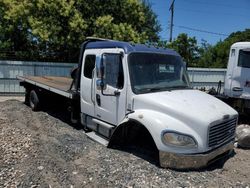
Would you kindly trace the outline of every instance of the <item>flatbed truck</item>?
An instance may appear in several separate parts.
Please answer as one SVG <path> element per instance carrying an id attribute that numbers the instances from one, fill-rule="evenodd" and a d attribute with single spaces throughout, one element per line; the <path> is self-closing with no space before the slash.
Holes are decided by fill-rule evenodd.
<path id="1" fill-rule="evenodd" d="M 81 47 L 78 67 L 72 73 L 72 78 L 54 77 L 47 77 L 19 76 L 20 83 L 26 90 L 25 100 L 35 112 L 42 104 L 48 102 L 52 95 L 60 97 L 67 101 L 68 108 L 71 112 L 71 120 L 75 122 L 79 121 L 89 137 L 102 144 L 110 147 L 115 144 L 125 144 L 140 138 L 147 145 L 150 138 L 157 151 L 160 166 L 179 169 L 195 169 L 204 167 L 220 158 L 228 155 L 233 150 L 233 146 L 238 118 L 238 113 L 229 106 L 216 98 L 205 93 L 191 88 L 185 66 L 179 54 L 172 50 L 139 44 L 95 38 L 87 38 Z"/>

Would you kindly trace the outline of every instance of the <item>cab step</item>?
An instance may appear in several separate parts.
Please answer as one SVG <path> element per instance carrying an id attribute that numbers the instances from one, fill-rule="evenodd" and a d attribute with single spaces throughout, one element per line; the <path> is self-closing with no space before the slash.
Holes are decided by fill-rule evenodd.
<path id="1" fill-rule="evenodd" d="M 108 146 L 108 140 L 98 135 L 93 131 L 91 132 L 85 133 L 89 138 L 105 146 Z"/>
<path id="2" fill-rule="evenodd" d="M 86 127 L 90 129 L 91 130 L 95 131 L 97 134 L 102 136 L 108 140 L 111 136 L 115 128 L 113 125 L 107 123 L 97 119 L 93 118 L 89 123 L 87 123 Z"/>

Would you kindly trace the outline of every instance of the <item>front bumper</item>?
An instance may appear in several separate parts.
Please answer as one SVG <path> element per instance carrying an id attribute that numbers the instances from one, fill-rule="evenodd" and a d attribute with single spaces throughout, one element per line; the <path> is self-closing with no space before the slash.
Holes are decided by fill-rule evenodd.
<path id="1" fill-rule="evenodd" d="M 160 166 L 163 167 L 177 169 L 198 169 L 204 167 L 213 162 L 228 154 L 231 149 L 232 151 L 234 147 L 233 142 L 231 142 L 227 144 L 210 152 L 206 153 L 192 154 L 186 154 L 172 153 L 161 151 L 159 153 Z"/>

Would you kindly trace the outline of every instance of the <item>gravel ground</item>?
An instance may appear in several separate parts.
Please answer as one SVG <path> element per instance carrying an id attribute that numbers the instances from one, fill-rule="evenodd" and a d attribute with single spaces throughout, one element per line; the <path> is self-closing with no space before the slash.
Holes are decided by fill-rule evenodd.
<path id="1" fill-rule="evenodd" d="M 119 150 L 109 149 L 87 138 L 81 129 L 70 126 L 59 114 L 48 112 L 32 112 L 30 108 L 25 105 L 21 102 L 16 100 L 10 100 L 0 103 L 0 187 L 67 187 L 71 188 L 76 187 L 250 187 L 250 150 L 235 149 L 235 153 L 233 157 L 200 171 L 191 171 L 181 172 L 158 167 L 155 163 L 136 156 L 131 153 Z"/>
<path id="2" fill-rule="evenodd" d="M 23 103 L 24 99 L 24 96 L 0 96 L 0 102 L 3 102 L 9 100 L 15 100 L 22 101 Z"/>

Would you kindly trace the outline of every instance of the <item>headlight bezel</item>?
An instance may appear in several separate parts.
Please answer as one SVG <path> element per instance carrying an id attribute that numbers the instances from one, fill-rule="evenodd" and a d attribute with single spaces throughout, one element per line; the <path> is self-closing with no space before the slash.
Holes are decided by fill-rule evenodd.
<path id="1" fill-rule="evenodd" d="M 198 147 L 198 143 L 196 139 L 191 135 L 179 132 L 178 131 L 164 130 L 163 132 L 162 130 L 161 138 L 163 143 L 168 146 L 182 148 L 194 149 Z M 178 136 L 186 137 L 187 138 L 192 139 L 192 140 L 194 144 L 192 145 L 182 145 L 174 144 L 170 142 L 167 142 L 167 141 L 164 136 L 167 134 L 172 134 Z"/>

